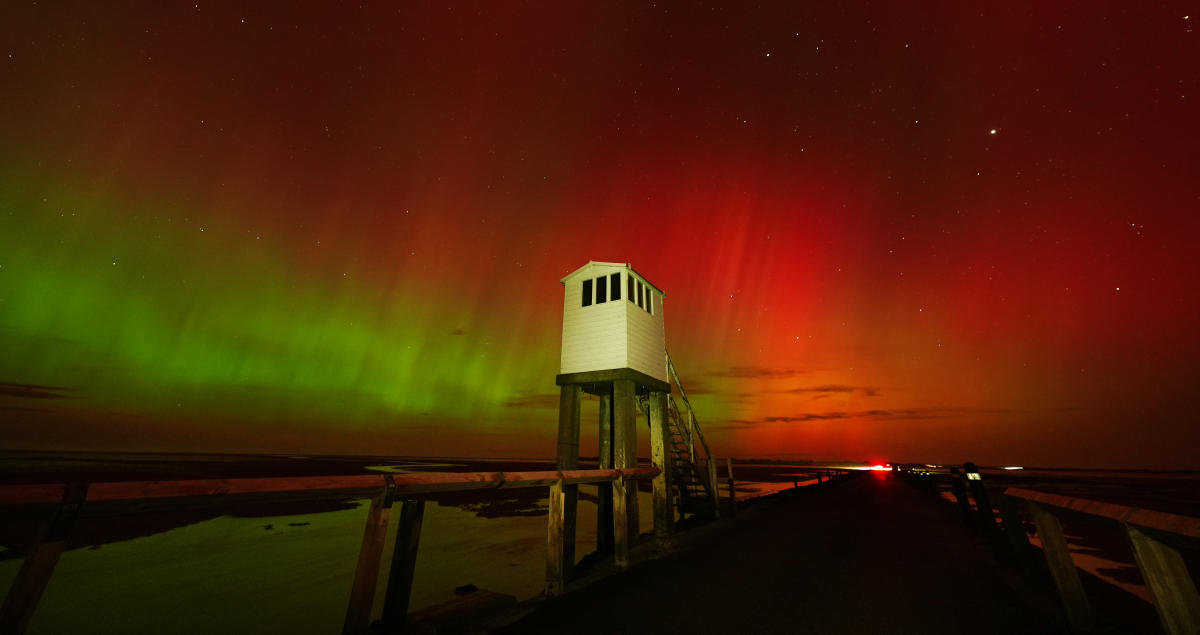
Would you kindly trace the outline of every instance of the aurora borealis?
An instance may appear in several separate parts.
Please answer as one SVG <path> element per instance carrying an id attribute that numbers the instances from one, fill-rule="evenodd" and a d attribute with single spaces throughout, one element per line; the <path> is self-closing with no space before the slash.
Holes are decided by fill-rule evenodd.
<path id="1" fill-rule="evenodd" d="M 1200 121 L 1199 10 L 1187 3 L 869 4 L 478 3 L 459 6 L 377 3 L 8 3 L 0 9 L 0 402 L 4 448 L 535 456 L 553 453 L 563 275 L 590 260 L 628 262 L 662 289 L 669 347 L 718 455 L 1106 467 L 1195 467 L 1200 306 Z"/>

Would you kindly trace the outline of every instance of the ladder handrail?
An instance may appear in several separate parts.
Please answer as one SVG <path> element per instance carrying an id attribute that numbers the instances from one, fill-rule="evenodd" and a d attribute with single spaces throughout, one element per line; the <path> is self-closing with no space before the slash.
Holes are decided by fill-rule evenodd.
<path id="1" fill-rule="evenodd" d="M 665 354 L 669 374 L 680 391 L 682 399 L 688 410 L 690 427 L 694 427 L 695 434 L 699 439 L 704 450 L 706 458 L 711 458 L 712 454 L 707 444 L 694 413 L 694 410 L 686 394 L 686 392 L 678 376 L 668 351 Z"/>

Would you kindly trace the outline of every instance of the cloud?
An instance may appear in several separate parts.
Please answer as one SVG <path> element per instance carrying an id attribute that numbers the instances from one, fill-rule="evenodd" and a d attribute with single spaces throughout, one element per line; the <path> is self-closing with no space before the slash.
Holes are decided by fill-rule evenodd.
<path id="1" fill-rule="evenodd" d="M 69 387 L 50 386 L 44 385 L 0 382 L 0 396 L 39 399 L 55 399 L 72 398 L 69 393 L 75 390 Z"/>
<path id="2" fill-rule="evenodd" d="M 723 370 L 715 371 L 708 374 L 714 377 L 739 378 L 762 379 L 781 379 L 806 374 L 808 371 L 798 369 L 770 368 L 758 366 L 734 366 Z"/>
<path id="3" fill-rule="evenodd" d="M 951 418 L 990 415 L 1005 415 L 1014 412 L 1009 409 L 993 409 L 962 407 L 950 408 L 918 408 L 883 410 L 879 409 L 851 412 L 838 411 L 819 413 L 807 413 L 783 416 L 769 416 L 751 420 L 742 419 L 728 421 L 729 425 L 748 426 L 766 423 L 801 423 L 814 421 L 858 419 L 889 421 L 903 421 Z"/>
<path id="4" fill-rule="evenodd" d="M 878 396 L 879 390 L 873 387 L 828 384 L 806 387 L 802 387 L 786 390 L 778 391 L 781 392 L 799 394 L 807 393 L 812 395 L 814 400 L 825 398 L 834 394 L 843 394 L 856 392 L 860 392 L 865 396 L 871 397 Z"/>

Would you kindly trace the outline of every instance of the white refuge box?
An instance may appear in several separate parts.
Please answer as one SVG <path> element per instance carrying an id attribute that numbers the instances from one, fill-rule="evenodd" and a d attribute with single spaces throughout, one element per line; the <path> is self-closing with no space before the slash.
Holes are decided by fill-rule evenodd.
<path id="1" fill-rule="evenodd" d="M 629 264 L 591 261 L 560 280 L 565 287 L 560 374 L 568 374 L 629 368 L 664 382 L 667 378 L 663 308 L 664 293 L 635 271 Z"/>

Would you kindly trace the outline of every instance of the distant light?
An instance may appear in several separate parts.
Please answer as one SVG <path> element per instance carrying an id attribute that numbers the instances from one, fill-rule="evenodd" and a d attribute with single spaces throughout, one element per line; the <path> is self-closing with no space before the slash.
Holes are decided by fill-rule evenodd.
<path id="1" fill-rule="evenodd" d="M 977 472 L 967 472 L 966 475 L 968 480 L 974 480 L 976 481 L 981 480 L 981 475 Z"/>
<path id="2" fill-rule="evenodd" d="M 877 465 L 870 466 L 869 470 L 874 471 L 890 471 L 891 468 L 884 465 Z"/>
<path id="3" fill-rule="evenodd" d="M 1012 471 L 1021 470 L 1025 469 L 1021 466 L 1006 466 L 1002 469 Z"/>

